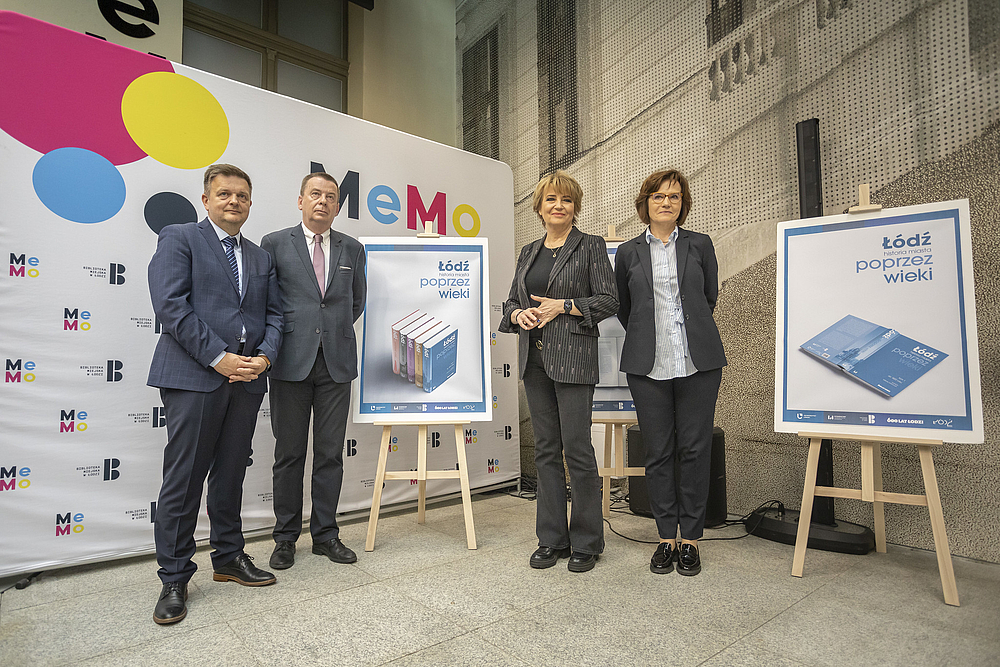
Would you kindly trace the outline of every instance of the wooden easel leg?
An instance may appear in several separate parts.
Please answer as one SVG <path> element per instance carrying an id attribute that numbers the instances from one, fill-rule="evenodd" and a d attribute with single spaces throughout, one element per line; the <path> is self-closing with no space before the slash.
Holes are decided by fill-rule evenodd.
<path id="1" fill-rule="evenodd" d="M 427 425 L 418 425 L 417 452 L 417 469 L 418 491 L 418 501 L 417 524 L 425 524 L 426 497 L 427 461 Z"/>
<path id="2" fill-rule="evenodd" d="M 805 554 L 807 545 L 814 499 L 819 455 L 822 438 L 811 438 L 805 474 L 804 487 L 793 559 L 792 576 L 801 577 L 803 572 Z"/>
<path id="3" fill-rule="evenodd" d="M 612 449 L 613 425 L 609 423 L 605 423 L 605 442 L 603 466 L 607 472 L 611 467 Z M 602 509 L 604 518 L 610 518 L 610 506 L 611 478 L 610 473 L 602 477 Z"/>
<path id="4" fill-rule="evenodd" d="M 918 446 L 926 496 L 944 596 L 946 604 L 953 606 L 959 606 L 959 600 L 949 545 L 944 522 L 942 508 L 933 460 L 931 446 Z"/>
<path id="5" fill-rule="evenodd" d="M 460 481 L 468 547 L 471 551 L 477 548 L 471 501 L 471 488 L 468 473 L 468 469 L 463 430 L 461 425 L 455 425 L 455 433 L 459 470 L 459 477 Z"/>
<path id="6" fill-rule="evenodd" d="M 876 547 L 877 553 L 886 553 L 885 523 L 884 506 L 883 502 L 873 501 L 874 528 Z M 881 457 L 880 444 L 876 443 L 873 446 L 873 474 L 874 492 L 883 492 L 883 477 L 881 463 Z"/>
<path id="7" fill-rule="evenodd" d="M 373 497 L 366 541 L 365 551 L 369 552 L 373 551 L 376 531 L 380 508 L 381 497 L 384 483 L 388 449 L 391 433 L 391 426 L 385 425 L 383 429 L 379 457 L 373 491 Z"/>

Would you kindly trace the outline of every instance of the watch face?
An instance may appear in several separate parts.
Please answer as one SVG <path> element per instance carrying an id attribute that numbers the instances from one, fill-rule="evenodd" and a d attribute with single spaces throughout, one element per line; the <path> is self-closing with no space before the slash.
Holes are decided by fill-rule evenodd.
<path id="1" fill-rule="evenodd" d="M 572 305 L 572 300 L 568 299 L 564 301 L 564 312 L 567 313 L 571 312 L 573 306 Z"/>

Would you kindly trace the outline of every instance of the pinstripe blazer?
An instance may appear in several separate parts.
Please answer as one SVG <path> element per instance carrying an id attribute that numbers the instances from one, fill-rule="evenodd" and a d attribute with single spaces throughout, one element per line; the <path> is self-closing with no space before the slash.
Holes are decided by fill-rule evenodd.
<path id="1" fill-rule="evenodd" d="M 573 300 L 583 317 L 561 314 L 542 327 L 542 359 L 547 375 L 554 381 L 577 384 L 596 384 L 599 378 L 598 351 L 598 323 L 618 311 L 618 292 L 604 239 L 595 235 L 585 234 L 573 226 L 550 272 L 545 297 Z M 523 248 L 518 259 L 508 299 L 504 304 L 503 315 L 498 331 L 519 334 L 519 377 L 523 377 L 528 355 L 530 333 L 510 321 L 511 314 L 518 308 L 527 308 L 531 305 L 525 282 L 526 275 L 544 243 L 544 236 Z"/>
<path id="2" fill-rule="evenodd" d="M 207 218 L 198 223 L 169 225 L 160 232 L 157 247 L 148 267 L 148 281 L 153 309 L 162 324 L 162 333 L 153 354 L 147 384 L 155 387 L 210 392 L 228 380 L 209 365 L 222 351 L 237 352 L 242 329 L 246 330 L 246 355 L 261 351 L 273 360 L 277 358 L 282 336 L 282 313 L 276 272 L 271 256 L 243 236 L 242 244 L 244 289 L 241 296 L 228 260 L 216 233 Z M 241 384 L 248 393 L 263 394 L 267 389 L 266 376 Z"/>

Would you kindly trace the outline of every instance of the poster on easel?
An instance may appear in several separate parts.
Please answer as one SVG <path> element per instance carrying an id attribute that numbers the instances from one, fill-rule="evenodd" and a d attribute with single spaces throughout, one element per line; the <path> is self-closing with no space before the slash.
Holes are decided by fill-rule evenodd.
<path id="1" fill-rule="evenodd" d="M 628 387 L 625 373 L 620 370 L 621 352 L 625 337 L 625 330 L 615 314 L 598 323 L 600 336 L 598 340 L 599 366 L 600 373 L 592 404 L 592 418 L 596 420 L 619 419 L 637 419 L 634 404 Z M 614 268 L 619 241 L 607 241 L 607 253 L 612 266 Z"/>
<path id="2" fill-rule="evenodd" d="M 365 245 L 368 298 L 363 317 L 358 391 L 354 392 L 354 421 L 359 423 L 390 422 L 410 424 L 451 419 L 462 421 L 488 421 L 492 418 L 488 281 L 488 243 L 486 238 L 438 239 L 373 237 L 358 239 Z"/>
<path id="3" fill-rule="evenodd" d="M 931 439 L 960 443 L 981 443 L 984 437 L 968 199 L 786 222 L 778 224 L 775 403 L 775 432 L 805 431 Z"/>

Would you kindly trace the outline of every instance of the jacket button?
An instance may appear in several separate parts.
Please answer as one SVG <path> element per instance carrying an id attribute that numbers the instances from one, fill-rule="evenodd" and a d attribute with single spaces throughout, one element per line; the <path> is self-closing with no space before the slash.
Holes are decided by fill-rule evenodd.
<path id="1" fill-rule="evenodd" d="M 689 315 L 687 314 L 685 314 L 685 320 L 688 320 L 689 319 Z"/>
<path id="2" fill-rule="evenodd" d="M 244 308 L 241 307 L 240 309 L 240 313 L 245 313 Z"/>
<path id="3" fill-rule="evenodd" d="M 327 307 L 325 303 L 321 303 L 321 308 L 325 308 Z"/>
<path id="4" fill-rule="evenodd" d="M 320 328 L 316 328 L 315 332 L 316 334 L 320 334 L 321 332 Z"/>

